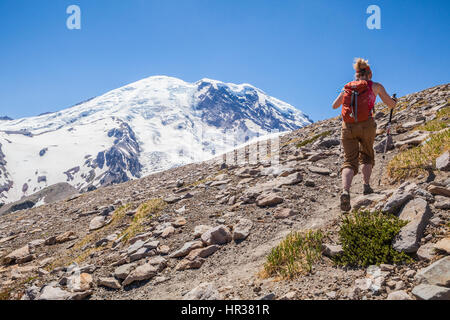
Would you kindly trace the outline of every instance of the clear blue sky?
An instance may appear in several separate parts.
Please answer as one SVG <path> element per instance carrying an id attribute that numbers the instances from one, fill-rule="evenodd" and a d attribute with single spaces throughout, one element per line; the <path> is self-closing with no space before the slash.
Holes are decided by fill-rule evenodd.
<path id="1" fill-rule="evenodd" d="M 402 1 L 372 1 L 228 0 L 0 0 L 0 114 L 16 118 L 63 109 L 84 100 L 152 75 L 169 75 L 191 82 L 205 77 L 233 83 L 250 83 L 270 94 L 295 106 L 311 116 L 314 121 L 338 115 L 330 106 L 340 88 L 353 77 L 352 59 L 360 56 L 368 58 L 373 68 L 374 80 L 384 84 L 389 93 L 407 94 L 449 81 L 449 23 L 450 1 Z M 66 26 L 66 8 L 72 4 L 80 5 L 82 12 L 82 30 L 68 30 Z M 382 30 L 369 30 L 366 26 L 366 8 L 374 3 L 381 8 Z"/>

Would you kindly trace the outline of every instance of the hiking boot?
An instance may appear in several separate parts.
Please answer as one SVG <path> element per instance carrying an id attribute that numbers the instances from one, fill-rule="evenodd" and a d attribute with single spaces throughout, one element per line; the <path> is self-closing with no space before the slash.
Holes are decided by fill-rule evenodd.
<path id="1" fill-rule="evenodd" d="M 369 184 L 364 184 L 364 187 L 363 194 L 366 195 L 374 193 L 374 191 L 370 186 Z"/>
<path id="2" fill-rule="evenodd" d="M 344 190 L 341 195 L 340 198 L 340 206 L 342 211 L 347 212 L 351 210 L 350 197 L 350 195 L 348 191 Z"/>

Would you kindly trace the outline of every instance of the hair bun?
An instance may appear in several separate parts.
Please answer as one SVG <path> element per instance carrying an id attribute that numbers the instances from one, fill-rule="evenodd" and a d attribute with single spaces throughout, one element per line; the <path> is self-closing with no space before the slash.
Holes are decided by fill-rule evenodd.
<path id="1" fill-rule="evenodd" d="M 370 67 L 368 60 L 366 60 L 362 58 L 355 58 L 354 65 L 353 63 L 353 68 L 354 68 L 356 72 L 358 72 L 369 67 Z"/>

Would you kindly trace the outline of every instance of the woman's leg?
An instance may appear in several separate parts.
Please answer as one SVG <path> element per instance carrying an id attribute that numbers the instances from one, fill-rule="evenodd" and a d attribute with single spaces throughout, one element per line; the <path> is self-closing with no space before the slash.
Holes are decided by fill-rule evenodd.
<path id="1" fill-rule="evenodd" d="M 363 177 L 363 180 L 364 184 L 369 185 L 370 183 L 370 179 L 372 171 L 372 164 L 363 164 L 361 169 Z"/>
<path id="2" fill-rule="evenodd" d="M 342 189 L 348 192 L 350 191 L 351 184 L 354 176 L 354 170 L 351 168 L 344 168 L 342 171 Z M 364 174 L 364 171 L 363 172 Z"/>

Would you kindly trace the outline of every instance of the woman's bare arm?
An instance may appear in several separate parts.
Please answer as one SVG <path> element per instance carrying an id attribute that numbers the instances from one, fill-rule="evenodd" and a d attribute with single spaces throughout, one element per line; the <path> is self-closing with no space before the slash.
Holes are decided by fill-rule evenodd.
<path id="1" fill-rule="evenodd" d="M 342 105 L 343 99 L 343 93 L 342 91 L 338 97 L 337 97 L 332 106 L 333 109 L 337 109 L 338 108 Z"/>
<path id="2" fill-rule="evenodd" d="M 397 102 L 397 101 L 391 98 L 387 93 L 384 87 L 384 86 L 379 83 L 376 83 L 374 93 L 380 96 L 381 100 L 391 109 L 392 109 L 396 106 Z"/>

